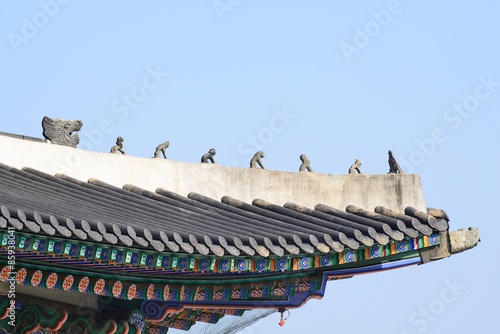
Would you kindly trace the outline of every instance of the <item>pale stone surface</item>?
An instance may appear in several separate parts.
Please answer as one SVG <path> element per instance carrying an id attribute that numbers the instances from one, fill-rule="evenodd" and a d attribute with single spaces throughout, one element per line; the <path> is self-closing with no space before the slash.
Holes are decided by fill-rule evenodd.
<path id="1" fill-rule="evenodd" d="M 480 242 L 480 238 L 478 228 L 471 227 L 467 229 L 463 228 L 449 233 L 450 238 L 451 250 L 451 254 L 456 254 L 474 248 Z"/>
<path id="2" fill-rule="evenodd" d="M 50 174 L 62 173 L 84 181 L 95 178 L 119 187 L 130 184 L 152 191 L 161 187 L 178 193 L 185 196 L 191 192 L 196 192 L 218 200 L 227 195 L 249 203 L 256 197 L 282 206 L 285 202 L 292 202 L 311 208 L 320 203 L 344 210 L 347 205 L 354 205 L 371 211 L 379 205 L 402 212 L 406 206 L 411 206 L 425 212 L 426 207 L 419 175 L 413 174 L 346 175 L 335 175 L 312 173 L 284 172 L 256 169 L 227 167 L 219 165 L 177 162 L 172 160 L 143 158 L 126 155 L 93 152 L 57 145 L 14 138 L 0 135 L 0 162 L 17 168 L 28 167 L 34 168 Z"/>

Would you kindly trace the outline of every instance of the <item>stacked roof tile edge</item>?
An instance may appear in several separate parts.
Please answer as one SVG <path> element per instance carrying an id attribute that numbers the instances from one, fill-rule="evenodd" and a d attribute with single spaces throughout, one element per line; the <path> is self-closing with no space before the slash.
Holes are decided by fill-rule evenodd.
<path id="1" fill-rule="evenodd" d="M 403 213 L 377 206 L 371 211 L 353 206 L 349 206 L 343 210 L 319 203 L 313 208 L 306 208 L 294 203 L 287 203 L 281 206 L 256 199 L 251 204 L 226 196 L 219 201 L 193 192 L 186 197 L 161 188 L 152 192 L 127 184 L 121 189 L 92 178 L 86 182 L 63 175 L 50 175 L 31 168 L 16 169 L 0 163 L 0 227 L 4 228 L 9 224 L 16 228 L 47 235 L 60 235 L 69 239 L 92 240 L 96 242 L 148 249 L 153 251 L 220 256 L 277 256 L 319 253 L 341 252 L 347 249 L 357 249 L 364 246 L 385 245 L 391 241 L 397 241 L 449 230 L 446 213 L 433 216 L 408 206 Z"/>

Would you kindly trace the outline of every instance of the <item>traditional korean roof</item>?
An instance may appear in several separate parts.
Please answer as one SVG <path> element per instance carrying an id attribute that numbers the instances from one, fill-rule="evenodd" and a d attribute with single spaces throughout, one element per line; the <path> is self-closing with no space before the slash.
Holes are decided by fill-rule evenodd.
<path id="1" fill-rule="evenodd" d="M 384 246 L 391 242 L 398 242 L 408 238 L 427 236 L 448 230 L 447 220 L 410 207 L 403 212 L 398 212 L 379 206 L 370 211 L 349 205 L 345 211 L 320 203 L 313 208 L 307 208 L 290 202 L 282 206 L 256 199 L 251 204 L 226 196 L 219 201 L 194 192 L 185 197 L 160 187 L 154 193 L 129 184 L 119 189 L 95 178 L 84 182 L 61 174 L 53 176 L 31 168 L 18 169 L 0 164 L 0 198 L 2 217 L 2 227 L 10 226 L 43 236 L 60 236 L 67 239 L 91 241 L 110 246 L 133 247 L 146 251 L 168 252 L 181 255 L 210 255 L 216 258 L 227 256 L 259 256 L 264 258 L 324 253 L 339 253 L 345 250 L 357 250 L 361 247 Z"/>
<path id="2" fill-rule="evenodd" d="M 33 167 L 18 168 L 0 162 L 0 281 L 16 285 L 19 323 L 36 314 L 38 330 L 74 330 L 75 323 L 95 332 L 105 331 L 113 333 L 165 332 L 170 327 L 188 330 L 196 321 L 216 322 L 225 315 L 241 315 L 246 310 L 258 308 L 280 309 L 299 307 L 311 298 L 320 298 L 324 295 L 327 281 L 347 278 L 360 274 L 419 264 L 449 256 L 454 248 L 450 246 L 449 219 L 444 210 L 422 209 L 419 198 L 413 202 L 420 207 L 399 203 L 405 198 L 404 190 L 398 189 L 397 208 L 387 206 L 388 200 L 373 207 L 362 207 L 349 203 L 343 208 L 327 202 L 294 203 L 294 198 L 280 203 L 256 198 L 250 201 L 225 194 L 218 199 L 194 191 L 185 193 L 171 189 L 160 182 L 155 190 L 131 183 L 118 186 L 94 177 L 84 180 L 62 173 L 48 173 Z M 71 307 L 48 306 L 47 300 L 57 300 L 78 305 L 81 294 L 92 295 L 96 299 L 87 306 L 92 313 L 98 308 L 106 314 L 121 314 L 116 318 L 100 316 L 91 321 L 75 322 L 71 315 Z M 0 301 L 0 328 L 6 328 L 8 299 L 4 296 Z M 399 184 L 397 178 L 412 178 L 406 175 L 376 177 L 377 184 L 388 182 Z M 15 267 L 6 259 L 15 252 Z M 48 290 L 55 291 L 52 295 L 43 294 Z"/>

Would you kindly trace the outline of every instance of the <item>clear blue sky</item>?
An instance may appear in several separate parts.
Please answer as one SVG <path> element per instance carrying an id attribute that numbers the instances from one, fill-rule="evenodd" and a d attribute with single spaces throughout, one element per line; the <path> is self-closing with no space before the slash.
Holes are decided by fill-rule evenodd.
<path id="1" fill-rule="evenodd" d="M 157 144 L 169 139 L 168 158 L 179 161 L 198 162 L 202 154 L 213 147 L 217 149 L 216 162 L 246 168 L 251 155 L 258 150 L 266 151 L 266 168 L 293 172 L 300 166 L 299 154 L 306 153 L 317 173 L 345 173 L 357 157 L 362 160 L 364 173 L 387 173 L 387 150 L 391 148 L 405 171 L 421 174 L 427 206 L 445 209 L 451 218 L 451 229 L 473 226 L 478 227 L 483 240 L 477 248 L 435 263 L 329 283 L 324 300 L 314 300 L 293 312 L 284 327 L 279 327 L 277 313 L 250 328 L 244 333 L 381 333 L 386 334 L 499 332 L 497 274 L 494 268 L 499 265 L 495 243 L 499 232 L 498 216 L 500 96 L 500 3 L 493 1 L 281 1 L 208 0 L 190 1 L 3 1 L 0 16 L 0 63 L 1 131 L 40 137 L 42 116 L 83 120 L 80 147 L 107 153 L 119 135 L 123 136 L 126 154 L 150 158 Z"/>

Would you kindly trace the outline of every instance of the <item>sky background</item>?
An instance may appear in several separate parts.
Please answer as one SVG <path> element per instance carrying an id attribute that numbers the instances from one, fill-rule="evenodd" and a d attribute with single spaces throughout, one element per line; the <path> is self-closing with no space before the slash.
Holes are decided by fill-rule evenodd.
<path id="1" fill-rule="evenodd" d="M 259 149 L 266 153 L 264 164 L 269 170 L 298 171 L 300 154 L 307 154 L 316 173 L 344 174 L 357 157 L 365 174 L 383 174 L 388 171 L 387 152 L 390 148 L 405 172 L 421 175 L 427 206 L 444 209 L 451 218 L 451 230 L 472 226 L 479 228 L 482 242 L 474 249 L 434 263 L 328 283 L 324 300 L 313 300 L 293 311 L 284 327 L 278 327 L 279 315 L 274 314 L 246 329 L 242 333 L 368 333 L 399 334 L 430 333 L 499 333 L 497 257 L 495 240 L 499 234 L 498 209 L 500 118 L 500 3 L 495 1 L 306 1 L 262 1 L 226 0 L 170 1 L 13 1 L 3 0 L 0 15 L 0 86 L 1 108 L 0 131 L 42 138 L 41 120 L 45 116 L 69 120 L 81 119 L 85 123 L 80 133 L 80 148 L 107 153 L 119 135 L 123 137 L 126 154 L 150 159 L 157 145 L 169 139 L 168 159 L 196 163 L 211 147 L 216 148 L 218 164 L 247 168 L 250 157 Z M 196 325 L 193 331 L 204 332 L 206 325 Z"/>

